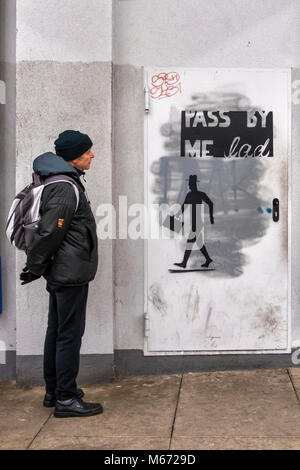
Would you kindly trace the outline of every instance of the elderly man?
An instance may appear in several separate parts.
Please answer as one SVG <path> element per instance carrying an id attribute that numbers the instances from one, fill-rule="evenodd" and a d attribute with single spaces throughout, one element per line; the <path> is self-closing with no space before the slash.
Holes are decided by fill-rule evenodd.
<path id="1" fill-rule="evenodd" d="M 42 179 L 55 175 L 66 175 L 71 180 L 52 183 L 44 188 L 41 202 L 39 226 L 27 250 L 27 264 L 20 276 L 23 285 L 42 276 L 48 281 L 46 288 L 50 295 L 49 304 L 48 324 L 44 348 L 44 376 L 46 387 L 44 406 L 48 407 L 55 406 L 54 416 L 59 417 L 89 416 L 101 413 L 103 409 L 100 403 L 87 403 L 82 400 L 84 394 L 82 390 L 77 388 L 76 382 L 79 366 L 81 340 L 84 333 L 89 282 L 94 279 L 97 269 L 98 259 L 96 225 L 84 187 L 80 179 L 90 167 L 94 155 L 91 149 L 93 144 L 89 136 L 78 131 L 68 130 L 60 134 L 55 143 L 56 155 L 49 152 L 41 155 L 34 160 L 33 169 Z"/>

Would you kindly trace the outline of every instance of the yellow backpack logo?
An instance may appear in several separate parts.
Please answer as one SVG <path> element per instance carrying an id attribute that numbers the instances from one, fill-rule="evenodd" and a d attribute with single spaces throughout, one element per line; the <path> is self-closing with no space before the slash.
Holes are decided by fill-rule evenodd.
<path id="1" fill-rule="evenodd" d="M 63 225 L 64 219 L 63 218 L 59 218 L 58 221 L 58 226 L 60 229 Z"/>

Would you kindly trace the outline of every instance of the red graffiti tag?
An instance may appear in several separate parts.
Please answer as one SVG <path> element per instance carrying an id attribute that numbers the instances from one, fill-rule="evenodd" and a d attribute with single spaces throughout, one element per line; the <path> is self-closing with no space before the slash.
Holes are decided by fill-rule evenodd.
<path id="1" fill-rule="evenodd" d="M 175 72 L 170 72 L 168 73 L 161 73 L 157 75 L 153 75 L 151 82 L 152 87 L 150 90 L 151 97 L 160 99 L 170 97 L 177 93 L 181 93 L 181 88 L 180 75 Z"/>

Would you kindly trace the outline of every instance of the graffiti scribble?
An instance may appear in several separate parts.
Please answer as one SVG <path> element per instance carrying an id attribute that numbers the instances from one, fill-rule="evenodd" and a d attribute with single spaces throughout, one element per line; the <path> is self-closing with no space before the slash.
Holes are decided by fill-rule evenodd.
<path id="1" fill-rule="evenodd" d="M 162 73 L 152 76 L 151 83 L 152 88 L 150 90 L 151 97 L 161 99 L 170 97 L 178 93 L 181 93 L 181 88 L 180 75 L 175 72 L 171 72 L 167 73 Z"/>

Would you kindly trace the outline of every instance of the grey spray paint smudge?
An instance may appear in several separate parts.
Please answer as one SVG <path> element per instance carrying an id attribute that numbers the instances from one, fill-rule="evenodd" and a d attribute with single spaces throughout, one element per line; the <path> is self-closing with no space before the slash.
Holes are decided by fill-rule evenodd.
<path id="1" fill-rule="evenodd" d="M 255 316 L 254 327 L 255 328 L 263 332 L 258 339 L 262 339 L 266 336 L 273 335 L 276 329 L 280 328 L 281 318 L 281 310 L 280 306 L 268 304 L 261 308 L 258 309 Z"/>
<path id="2" fill-rule="evenodd" d="M 167 309 L 168 305 L 166 301 L 164 300 L 163 295 L 162 289 L 158 283 L 155 283 L 150 286 L 148 300 L 153 304 L 154 308 L 158 311 L 164 316 L 167 314 Z"/>
<path id="3" fill-rule="evenodd" d="M 262 180 L 265 170 L 264 163 L 258 158 L 225 159 L 215 158 L 208 159 L 180 158 L 180 114 L 174 107 L 170 112 L 170 120 L 161 127 L 161 134 L 165 140 L 164 145 L 167 152 L 151 165 L 150 169 L 155 176 L 155 183 L 151 189 L 156 196 L 156 204 L 182 204 L 187 190 L 187 181 L 189 174 L 198 174 L 200 180 L 199 189 L 207 193 L 214 203 L 215 219 L 215 225 L 206 224 L 205 231 L 207 240 L 206 245 L 214 260 L 217 269 L 211 275 L 221 277 L 236 277 L 241 275 L 248 258 L 243 254 L 242 248 L 256 243 L 264 236 L 271 221 L 271 217 L 265 217 L 256 208 L 269 206 L 270 202 L 259 198 Z M 215 111 L 221 109 L 225 111 L 246 110 L 253 109 L 248 98 L 240 93 L 214 92 L 206 94 L 198 92 L 192 96 L 193 103 L 184 109 L 197 110 L 205 109 Z M 201 255 L 196 249 L 191 255 L 191 262 L 197 262 Z M 182 249 L 184 252 L 185 240 L 182 240 Z M 203 275 L 202 271 L 197 275 Z"/>

